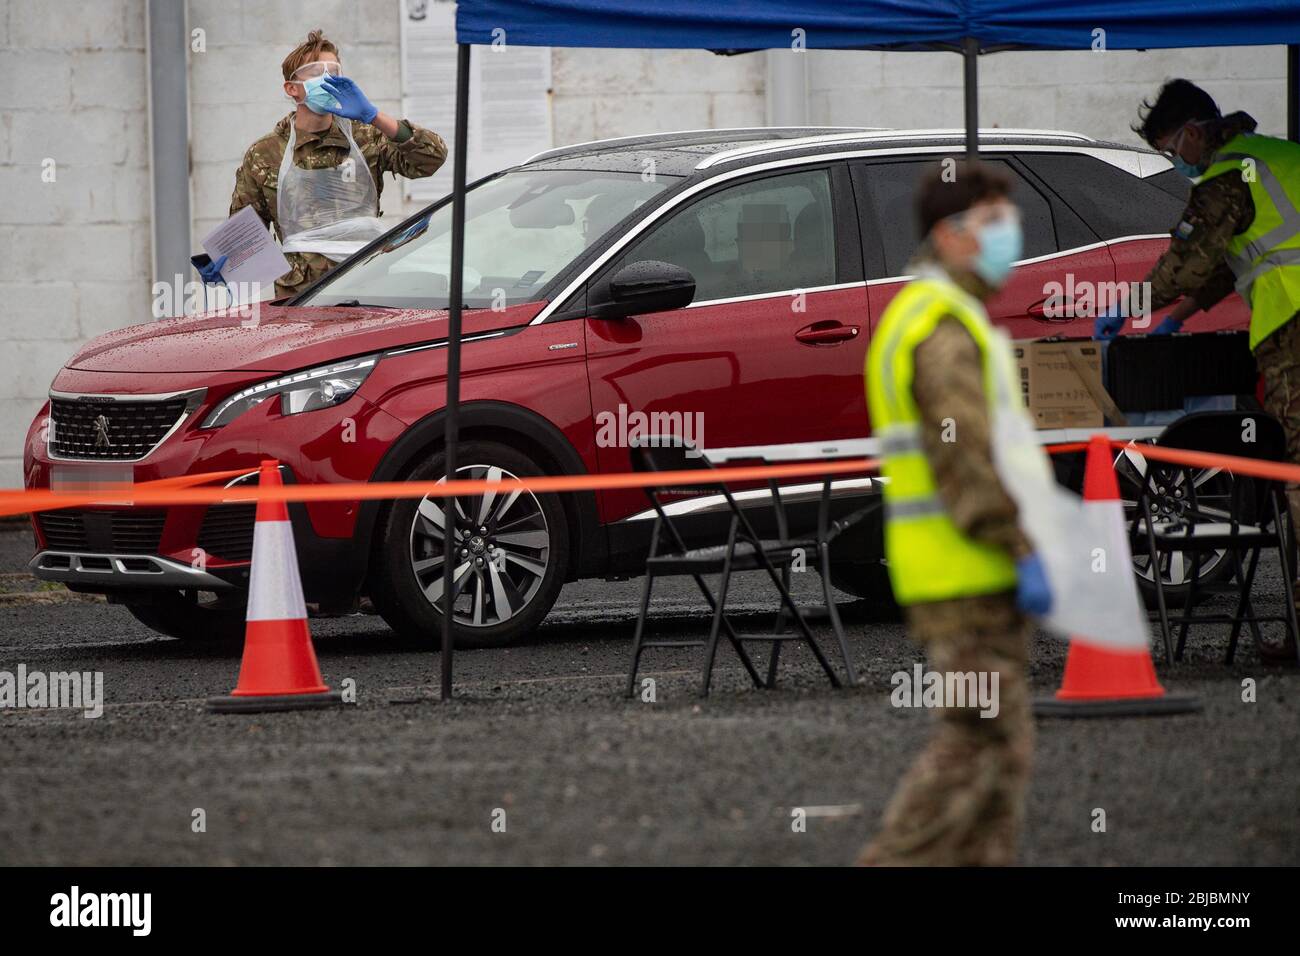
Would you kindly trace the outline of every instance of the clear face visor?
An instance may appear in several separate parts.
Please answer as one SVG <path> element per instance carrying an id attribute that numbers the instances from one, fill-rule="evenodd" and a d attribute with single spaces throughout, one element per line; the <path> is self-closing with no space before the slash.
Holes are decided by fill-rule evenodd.
<path id="1" fill-rule="evenodd" d="M 1204 125 L 1199 121 L 1188 121 L 1166 142 L 1164 146 L 1159 148 L 1158 152 L 1166 158 L 1172 161 L 1176 156 L 1180 155 L 1181 145 L 1187 131 L 1190 126 L 1199 126 Z"/>
<path id="2" fill-rule="evenodd" d="M 289 82 L 302 82 L 320 77 L 327 74 L 333 77 L 340 76 L 341 65 L 335 61 L 314 61 L 303 65 L 292 73 Z"/>
<path id="3" fill-rule="evenodd" d="M 1021 225 L 1021 214 L 1019 208 L 1012 202 L 1000 202 L 995 204 L 978 205 L 948 217 L 947 221 L 957 228 L 968 231 L 976 231 L 986 226 L 997 224 L 1011 224 L 1017 226 Z"/>

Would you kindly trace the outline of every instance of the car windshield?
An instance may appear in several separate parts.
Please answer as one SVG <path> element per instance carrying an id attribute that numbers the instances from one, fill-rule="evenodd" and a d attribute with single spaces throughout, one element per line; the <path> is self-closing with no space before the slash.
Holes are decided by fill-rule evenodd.
<path id="1" fill-rule="evenodd" d="M 533 299 L 539 290 L 574 258 L 677 177 L 583 170 L 518 170 L 497 177 L 467 192 L 463 302 L 468 308 L 496 308 Z M 320 286 L 298 304 L 321 306 L 353 304 L 411 308 L 443 309 L 449 304 L 451 202 L 447 202 L 398 231 Z"/>

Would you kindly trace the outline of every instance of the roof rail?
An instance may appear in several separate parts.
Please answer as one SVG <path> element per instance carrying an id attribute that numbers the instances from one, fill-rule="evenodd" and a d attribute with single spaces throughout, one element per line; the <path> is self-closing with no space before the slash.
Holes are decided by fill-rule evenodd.
<path id="1" fill-rule="evenodd" d="M 916 139 L 965 139 L 965 129 L 948 128 L 944 129 L 902 129 L 868 130 L 750 143 L 715 153 L 702 159 L 695 168 L 704 169 L 739 158 L 808 147 L 809 146 Z M 978 132 L 980 138 L 1011 137 L 1021 139 L 1064 139 L 1090 143 L 1097 142 L 1094 138 L 1075 132 L 1034 129 L 1002 128 L 981 128 Z"/>
<path id="2" fill-rule="evenodd" d="M 843 130 L 847 132 L 870 132 L 872 127 L 834 126 L 815 127 L 809 126 L 771 126 L 766 127 L 709 128 L 671 131 L 659 133 L 638 134 L 569 144 L 542 151 L 528 158 L 520 165 L 526 165 L 546 159 L 552 159 L 564 155 L 586 151 L 591 148 L 610 146 L 637 140 L 652 140 L 708 133 L 727 134 L 798 130 L 814 128 Z M 775 138 L 764 142 L 775 142 L 781 140 Z"/>

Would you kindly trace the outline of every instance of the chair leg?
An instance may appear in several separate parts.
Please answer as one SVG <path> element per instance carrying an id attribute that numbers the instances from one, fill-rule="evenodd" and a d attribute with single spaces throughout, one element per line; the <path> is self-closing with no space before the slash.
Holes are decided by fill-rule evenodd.
<path id="1" fill-rule="evenodd" d="M 1156 594 L 1158 614 L 1165 651 L 1166 664 L 1173 664 L 1174 657 L 1171 632 L 1163 586 L 1158 550 L 1156 544 L 1151 520 L 1149 515 L 1144 519 L 1147 529 L 1149 561 Z"/>
<path id="2" fill-rule="evenodd" d="M 830 578 L 829 546 L 823 541 L 820 545 L 820 569 L 825 600 L 834 633 L 842 655 L 846 669 L 847 682 L 850 686 L 857 685 L 857 678 L 836 604 L 833 598 L 833 591 Z"/>
<path id="3" fill-rule="evenodd" d="M 1283 587 L 1291 590 L 1294 580 L 1294 567 L 1291 559 L 1296 552 L 1295 548 L 1297 529 L 1291 524 L 1289 508 L 1279 508 L 1278 498 L 1275 492 L 1273 499 L 1274 520 L 1280 536 L 1279 557 L 1283 578 Z M 1293 593 L 1284 594 L 1287 622 L 1297 657 L 1297 664 L 1300 664 L 1300 624 L 1297 619 Z"/>
<path id="4" fill-rule="evenodd" d="M 731 554 L 734 549 L 734 534 L 733 539 L 729 544 L 728 554 L 724 562 L 718 598 L 711 624 L 710 632 L 706 648 L 701 690 L 701 696 L 707 696 L 710 688 L 711 678 L 726 600 L 729 589 L 731 574 Z"/>
<path id="5" fill-rule="evenodd" d="M 813 636 L 806 620 L 799 610 L 788 590 L 783 584 L 781 578 L 770 564 L 764 563 L 770 578 L 780 593 L 781 605 L 787 609 L 802 633 L 802 637 L 808 644 L 814 656 L 826 674 L 831 685 L 836 688 L 842 686 L 836 674 Z"/>
<path id="6" fill-rule="evenodd" d="M 1241 557 L 1241 552 L 1234 549 L 1232 553 L 1234 568 L 1234 576 L 1237 581 L 1239 589 L 1239 596 L 1225 659 L 1225 664 L 1231 664 L 1235 656 L 1241 629 L 1249 603 L 1248 599 L 1250 586 L 1250 582 L 1245 571 Z"/>
<path id="7" fill-rule="evenodd" d="M 635 682 L 641 654 L 653 580 L 653 574 L 647 573 L 642 590 L 640 607 L 634 635 L 632 655 L 627 685 L 625 691 L 625 697 L 632 698 L 635 693 Z"/>
<path id="8" fill-rule="evenodd" d="M 1176 648 L 1175 659 L 1182 661 L 1192 615 L 1195 607 L 1197 588 L 1201 563 L 1201 552 L 1192 552 L 1192 571 L 1187 595 L 1180 617 L 1179 635 Z"/>
<path id="9" fill-rule="evenodd" d="M 761 688 L 763 684 L 762 679 L 734 629 L 724 612 L 721 617 L 723 631 L 736 651 L 755 687 Z M 693 577 L 699 589 L 705 598 L 712 615 L 717 606 L 714 596 L 700 575 L 696 574 Z"/>
<path id="10" fill-rule="evenodd" d="M 1244 596 L 1244 618 L 1250 627 L 1253 639 L 1258 647 L 1262 644 L 1263 637 L 1253 606 L 1253 602 L 1250 597 L 1262 548 L 1257 547 L 1252 550 L 1250 566 L 1247 577 L 1247 585 Z"/>
<path id="11" fill-rule="evenodd" d="M 766 689 L 774 689 L 778 670 L 782 641 L 773 639 L 768 665 Z M 783 635 L 785 631 L 785 619 L 788 612 L 784 605 L 778 608 L 774 630 L 774 635 Z M 782 581 L 788 591 L 790 584 L 790 568 L 787 566 L 782 569 Z"/>

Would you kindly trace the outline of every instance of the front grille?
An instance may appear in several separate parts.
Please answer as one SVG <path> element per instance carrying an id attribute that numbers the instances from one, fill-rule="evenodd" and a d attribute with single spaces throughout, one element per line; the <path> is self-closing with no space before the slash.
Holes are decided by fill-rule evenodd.
<path id="1" fill-rule="evenodd" d="M 75 511 L 65 510 L 38 513 L 37 518 L 48 549 L 60 551 L 85 551 L 121 554 L 154 554 L 158 551 L 166 516 L 163 510 L 132 509 L 128 511 Z"/>
<path id="2" fill-rule="evenodd" d="M 198 546 L 204 553 L 230 561 L 250 561 L 252 556 L 256 504 L 218 505 L 209 507 L 205 515 L 197 541 Z"/>
<path id="3" fill-rule="evenodd" d="M 47 547 L 56 550 L 79 550 L 88 548 L 83 513 L 74 511 L 58 511 L 46 513 L 38 513 L 37 518 Z"/>
<path id="4" fill-rule="evenodd" d="M 99 402 L 76 399 L 51 398 L 51 449 L 56 457 L 67 459 L 96 460 L 134 460 L 142 458 L 154 448 L 186 412 L 187 397 L 161 400 Z"/>

